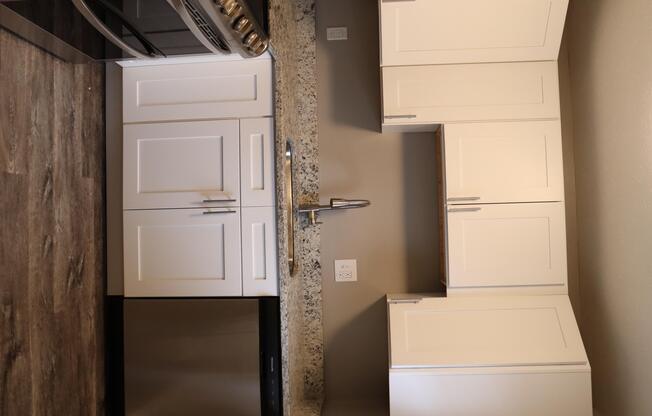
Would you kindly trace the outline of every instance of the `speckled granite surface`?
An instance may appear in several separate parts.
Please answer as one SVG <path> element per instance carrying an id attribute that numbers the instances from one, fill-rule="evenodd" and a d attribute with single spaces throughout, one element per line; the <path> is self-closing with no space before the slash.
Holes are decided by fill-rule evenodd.
<path id="1" fill-rule="evenodd" d="M 285 195 L 283 166 L 286 140 L 291 139 L 294 150 L 294 186 L 295 204 L 318 202 L 318 160 L 316 92 L 315 17 L 314 0 L 270 0 L 270 32 L 275 58 L 275 98 L 277 183 L 280 274 L 281 322 L 284 405 L 284 416 L 319 415 L 323 398 L 323 349 L 319 226 L 309 226 L 303 217 L 295 224 L 295 273 L 291 277 L 287 263 L 287 242 L 285 202 L 289 196 Z"/>

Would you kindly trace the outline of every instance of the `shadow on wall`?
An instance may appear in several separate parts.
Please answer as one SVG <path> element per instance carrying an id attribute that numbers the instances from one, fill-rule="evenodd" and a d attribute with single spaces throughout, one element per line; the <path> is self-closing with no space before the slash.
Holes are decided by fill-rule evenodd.
<path id="1" fill-rule="evenodd" d="M 619 203 L 608 201 L 637 200 L 637 195 L 625 195 L 640 178 L 627 178 L 627 172 L 632 172 L 631 165 L 636 158 L 622 143 L 632 141 L 631 146 L 637 146 L 635 137 L 623 137 L 624 132 L 633 130 L 626 127 L 640 123 L 632 100 L 638 100 L 642 96 L 633 74 L 642 57 L 629 55 L 635 50 L 634 45 L 642 39 L 631 37 L 634 24 L 642 20 L 631 15 L 631 11 L 644 2 L 609 2 L 605 0 L 573 0 L 570 5 L 567 31 L 569 43 L 569 66 L 571 78 L 571 96 L 573 112 L 578 224 L 579 283 L 582 314 L 580 325 L 592 370 L 594 408 L 602 414 L 638 414 L 634 407 L 645 400 L 636 396 L 643 390 L 634 385 L 633 377 L 642 377 L 641 363 L 632 356 L 633 347 L 625 344 L 633 342 L 632 333 L 626 326 L 642 322 L 634 314 L 636 299 L 622 299 L 628 295 L 627 287 L 633 288 L 632 273 L 635 269 L 636 257 L 648 258 L 644 251 L 650 249 L 635 243 L 637 231 L 631 229 L 630 218 L 637 218 L 635 204 L 618 208 Z M 625 323 L 623 319 L 627 311 L 632 312 Z M 619 107 L 633 110 L 618 111 Z M 633 330 L 637 339 L 641 334 Z"/>
<path id="2" fill-rule="evenodd" d="M 439 261 L 439 252 L 440 246 L 439 235 L 438 198 L 436 170 L 442 168 L 434 164 L 433 160 L 435 153 L 436 144 L 434 133 L 424 134 L 404 133 L 397 139 L 402 141 L 404 167 L 403 186 L 405 249 L 407 256 L 407 292 L 413 293 L 426 292 L 444 292 L 441 282 L 446 277 L 440 276 Z M 424 265 L 429 265 L 426 270 L 431 270 L 430 274 L 424 276 Z M 424 158 L 424 153 L 431 156 Z"/>

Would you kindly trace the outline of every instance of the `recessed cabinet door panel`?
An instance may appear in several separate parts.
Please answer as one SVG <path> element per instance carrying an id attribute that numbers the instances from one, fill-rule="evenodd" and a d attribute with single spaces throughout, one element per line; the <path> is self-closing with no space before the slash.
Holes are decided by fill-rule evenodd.
<path id="1" fill-rule="evenodd" d="M 243 296 L 278 296 L 277 261 L 275 207 L 242 207 L 242 252 L 243 274 Z"/>
<path id="2" fill-rule="evenodd" d="M 381 28 L 382 62 L 383 66 L 491 62 L 557 60 L 569 0 L 413 0 L 409 1 L 381 1 Z"/>
<path id="3" fill-rule="evenodd" d="M 241 194 L 243 206 L 275 206 L 274 177 L 274 162 L 273 153 L 274 149 L 273 118 L 261 118 L 259 119 L 244 119 L 240 121 L 240 144 L 241 166 Z"/>
<path id="4" fill-rule="evenodd" d="M 123 179 L 124 209 L 177 208 L 209 206 L 239 206 L 240 185 L 239 180 L 239 128 L 237 120 L 221 121 L 132 125 L 125 125 L 124 130 L 124 174 Z"/>
<path id="5" fill-rule="evenodd" d="M 564 203 L 526 203 L 521 204 L 467 205 L 448 205 L 447 212 L 448 286 L 452 288 L 483 288 L 549 286 L 564 286 L 567 278 Z"/>
<path id="6" fill-rule="evenodd" d="M 384 125 L 415 125 L 460 122 L 558 119 L 560 115 L 559 104 L 558 71 L 556 62 L 525 62 L 521 63 L 505 63 L 462 65 L 442 65 L 399 67 L 384 67 L 382 71 L 384 118 Z"/>
<path id="7" fill-rule="evenodd" d="M 242 296 L 240 260 L 240 209 L 230 208 L 213 208 L 207 209 L 124 211 L 124 288 L 126 297 L 187 296 Z"/>
<path id="8" fill-rule="evenodd" d="M 123 68 L 123 93 L 124 101 L 123 118 L 125 123 L 161 121 L 214 119 L 222 118 L 271 116 L 272 112 L 271 59 L 250 59 L 246 60 L 166 65 L 152 65 Z"/>
<path id="9" fill-rule="evenodd" d="M 566 295 L 552 296 L 472 296 L 449 298 L 445 297 L 424 299 L 417 303 L 389 304 L 390 368 L 448 368 L 471 367 L 555 365 L 582 365 L 588 361 L 569 300 Z"/>
<path id="10" fill-rule="evenodd" d="M 449 124 L 444 127 L 447 203 L 452 204 L 522 202 L 555 201 L 563 201 L 563 170 L 561 140 L 561 127 L 559 121 L 540 122 Z"/>

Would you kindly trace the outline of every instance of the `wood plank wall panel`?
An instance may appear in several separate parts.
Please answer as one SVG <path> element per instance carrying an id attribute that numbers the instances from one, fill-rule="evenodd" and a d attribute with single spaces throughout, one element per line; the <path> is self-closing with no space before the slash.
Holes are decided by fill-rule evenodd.
<path id="1" fill-rule="evenodd" d="M 103 67 L 99 65 L 70 65 L 57 59 L 0 29 L 0 415 L 95 415 L 104 413 L 103 324 L 104 261 L 104 190 Z"/>

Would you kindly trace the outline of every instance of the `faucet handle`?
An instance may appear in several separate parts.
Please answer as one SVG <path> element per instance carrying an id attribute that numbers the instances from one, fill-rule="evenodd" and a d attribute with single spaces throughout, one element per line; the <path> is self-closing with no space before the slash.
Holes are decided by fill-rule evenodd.
<path id="1" fill-rule="evenodd" d="M 330 207 L 333 209 L 339 209 L 360 208 L 365 207 L 370 205 L 370 200 L 351 200 L 340 198 L 330 198 Z"/>

